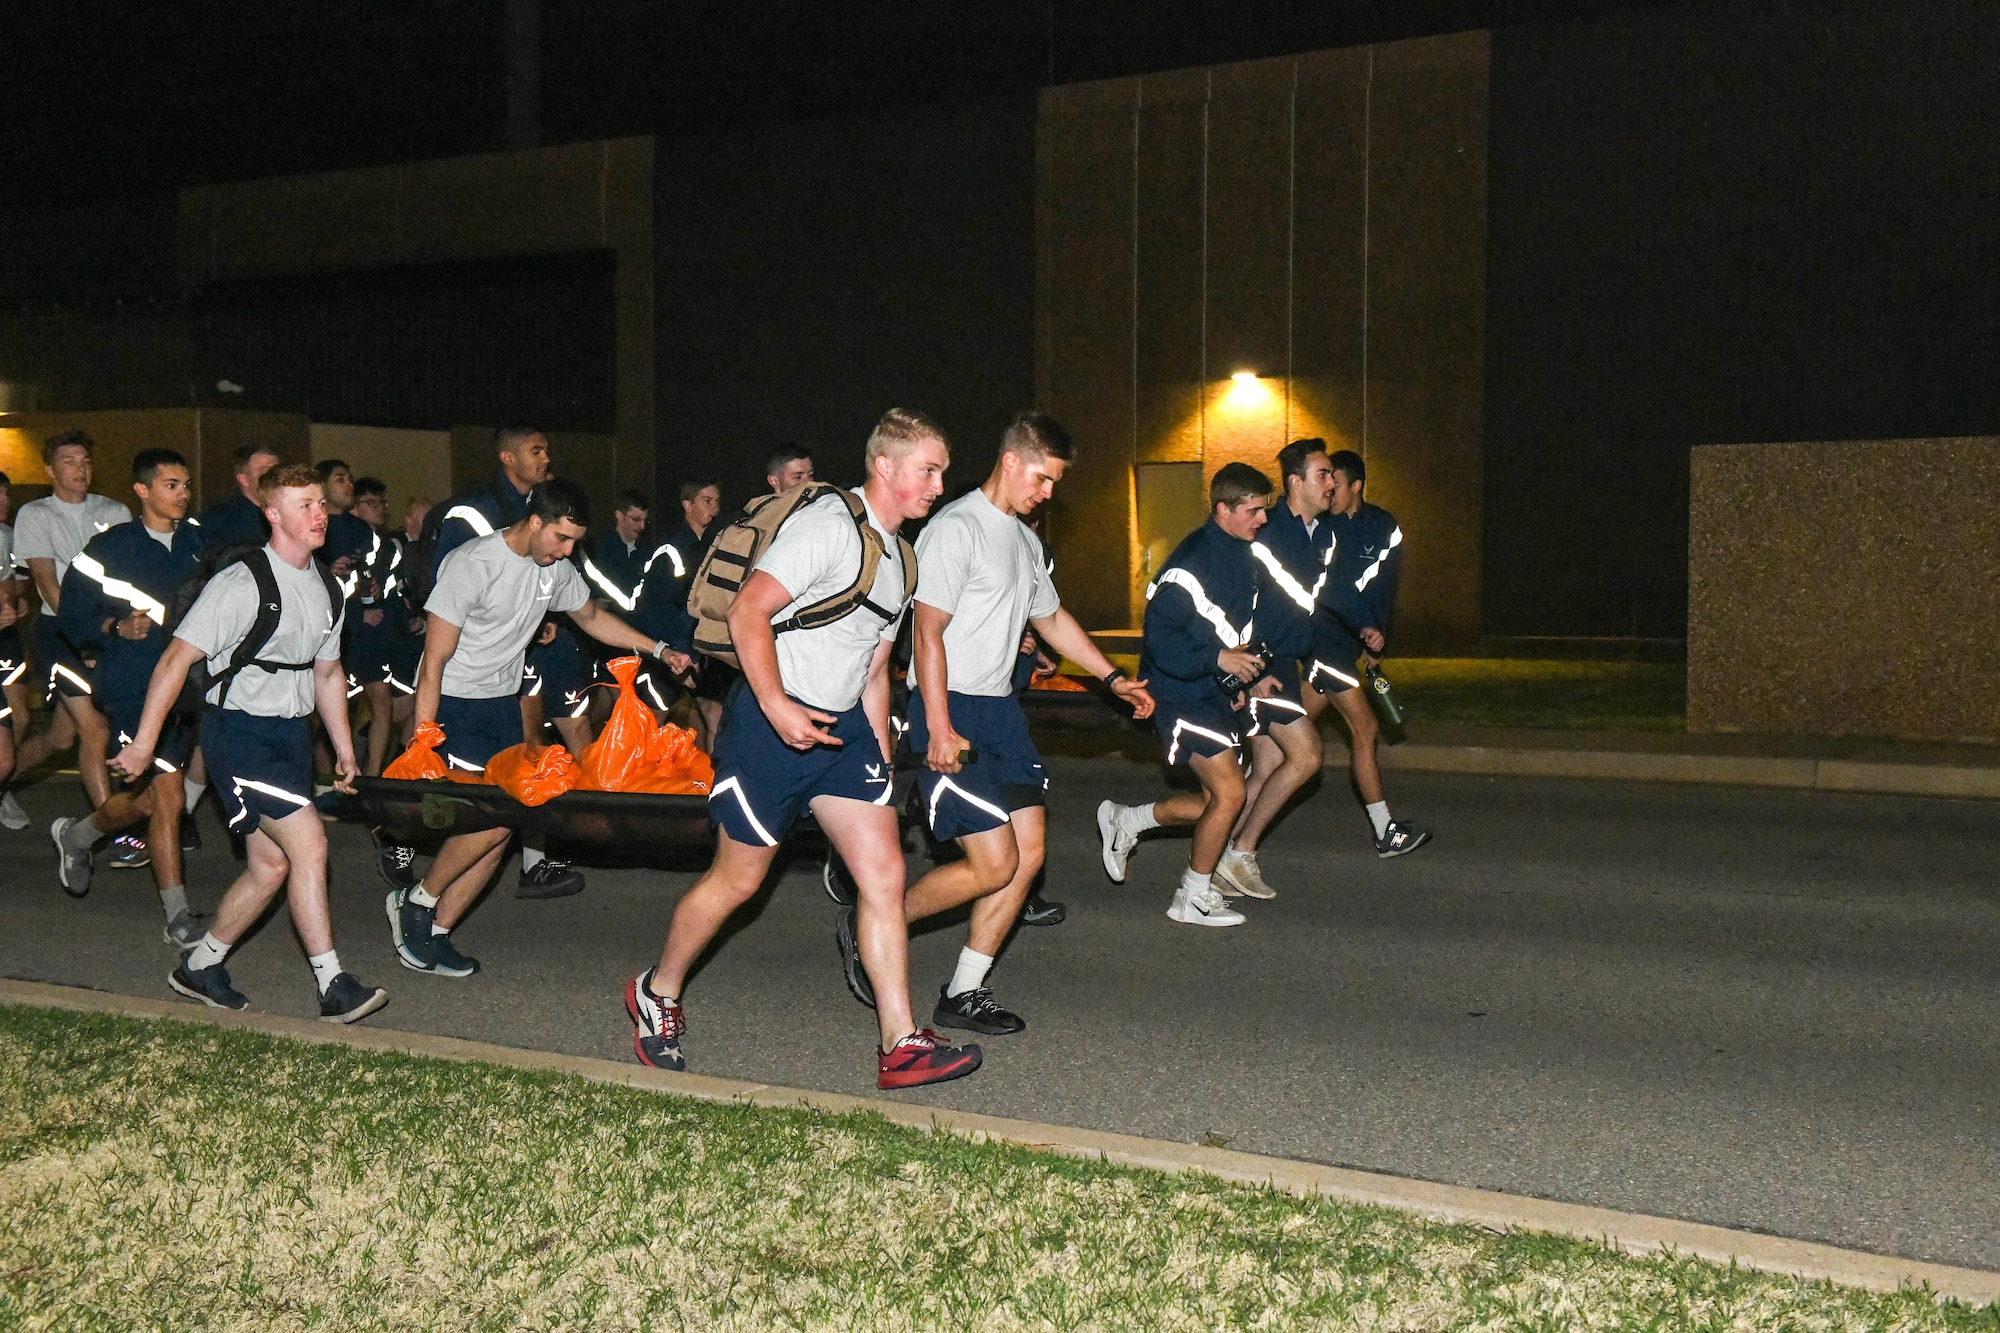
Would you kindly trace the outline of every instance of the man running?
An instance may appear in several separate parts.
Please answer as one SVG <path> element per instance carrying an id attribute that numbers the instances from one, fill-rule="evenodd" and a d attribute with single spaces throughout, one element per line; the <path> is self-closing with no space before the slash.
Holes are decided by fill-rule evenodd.
<path id="1" fill-rule="evenodd" d="M 407 544 L 403 532 L 386 532 L 386 483 L 367 476 L 354 480 L 351 514 L 369 527 L 369 544 L 356 567 L 357 585 L 349 616 L 343 660 L 351 690 L 358 689 L 369 706 L 370 724 L 364 773 L 379 777 L 394 739 L 407 736 L 422 640 L 411 633 L 403 593 Z"/>
<path id="2" fill-rule="evenodd" d="M 151 676 L 168 644 L 167 614 L 179 588 L 195 571 L 207 542 L 200 525 L 186 519 L 191 498 L 190 473 L 183 456 L 171 450 L 156 448 L 139 451 L 132 464 L 132 487 L 140 507 L 138 521 L 114 525 L 93 537 L 71 563 L 62 585 L 61 629 L 68 640 L 96 652 L 95 697 L 111 728 L 109 759 L 138 735 Z M 181 828 L 185 797 L 184 778 L 195 748 L 195 726 L 170 716 L 154 748 L 153 763 L 83 818 L 58 818 L 52 827 L 62 886 L 79 898 L 90 888 L 93 844 L 146 820 L 150 864 L 161 902 L 167 942 L 187 950 L 203 936 L 206 920 L 189 912 L 182 871 Z"/>
<path id="3" fill-rule="evenodd" d="M 698 478 L 683 482 L 678 490 L 683 519 L 666 533 L 665 542 L 673 547 L 679 558 L 681 584 L 679 594 L 685 616 L 686 581 L 696 572 L 715 534 L 722 503 L 721 486 L 715 481 Z M 711 749 L 730 681 L 720 662 L 706 659 L 696 662 L 692 692 L 699 722 L 698 739 L 704 750 Z M 661 554 L 657 548 L 649 560 L 649 566 L 656 566 Z M 674 641 L 673 636 L 661 631 L 661 637 Z M 654 596 L 649 587 L 641 596 Z"/>
<path id="4" fill-rule="evenodd" d="M 1349 733 L 1351 771 L 1357 792 L 1366 808 L 1378 857 L 1387 858 L 1411 853 L 1431 839 L 1430 831 L 1392 817 L 1384 797 L 1377 754 L 1379 726 L 1362 690 L 1363 671 L 1356 664 L 1364 655 L 1356 633 L 1325 605 L 1316 619 L 1317 639 L 1307 681 L 1315 687 L 1304 700 L 1315 721 L 1330 697 Z M 1391 513 L 1362 499 L 1367 471 L 1360 455 L 1344 449 L 1332 455 L 1328 463 L 1334 475 L 1327 520 L 1332 549 L 1331 579 L 1351 586 L 1365 602 L 1369 620 L 1386 634 L 1400 578 L 1403 535 Z M 1368 647 L 1365 665 L 1374 666 L 1387 647 L 1380 643 Z"/>
<path id="5" fill-rule="evenodd" d="M 913 1022 L 908 991 L 903 858 L 891 794 L 888 661 L 911 589 L 895 531 L 906 521 L 924 516 L 940 492 L 950 454 L 941 430 L 921 414 L 893 408 L 878 422 L 867 443 L 862 508 L 883 549 L 864 602 L 842 618 L 815 628 L 777 628 L 797 611 L 850 589 L 868 549 L 845 498 L 829 493 L 792 516 L 779 530 L 734 599 L 727 622 L 745 680 L 729 702 L 714 758 L 716 779 L 708 805 L 719 832 L 712 866 L 680 899 L 658 963 L 627 983 L 626 999 L 640 1062 L 659 1068 L 684 1069 L 682 992 L 689 971 L 731 914 L 759 889 L 790 827 L 808 807 L 859 886 L 858 948 L 878 1004 L 878 1088 L 909 1087 L 969 1075 L 982 1061 L 978 1046 L 955 1048 Z"/>
<path id="6" fill-rule="evenodd" d="M 213 575 L 182 619 L 151 678 L 137 735 L 112 761 L 114 769 L 135 780 L 148 769 L 191 667 L 203 658 L 213 685 L 206 691 L 199 740 L 230 827 L 244 837 L 247 868 L 225 893 L 210 927 L 168 977 L 172 990 L 215 1008 L 243 1009 L 249 1002 L 232 984 L 224 965 L 228 952 L 263 915 L 281 889 L 314 976 L 323 1020 L 349 1024 L 379 1009 L 388 997 L 342 969 L 334 944 L 327 890 L 327 845 L 324 827 L 312 801 L 312 738 L 307 719 L 317 710 L 335 758 L 338 788 L 350 791 L 357 771 L 348 724 L 345 683 L 340 668 L 342 600 L 312 556 L 325 538 L 326 510 L 319 474 L 306 465 L 278 465 L 258 478 L 271 541 Z M 272 591 L 280 608 L 272 634 L 260 645 L 245 645 L 246 637 L 270 621 L 267 598 Z"/>
<path id="7" fill-rule="evenodd" d="M 428 626 L 416 698 L 416 723 L 436 722 L 446 734 L 438 755 L 454 770 L 480 774 L 495 753 L 536 738 L 524 736 L 519 697 L 525 653 L 546 614 L 566 614 L 593 639 L 618 648 L 661 656 L 685 668 L 688 659 L 631 628 L 593 600 L 569 556 L 589 524 L 588 498 L 579 486 L 555 477 L 537 486 L 521 521 L 458 547 L 443 563 L 427 606 Z M 422 880 L 411 889 L 390 891 L 387 910 L 398 958 L 406 968 L 456 978 L 476 973 L 480 964 L 456 949 L 450 934 L 479 896 L 503 858 L 513 831 L 498 828 L 446 838 Z"/>
<path id="8" fill-rule="evenodd" d="M 931 869 L 906 895 L 903 914 L 910 924 L 971 902 L 968 936 L 952 976 L 941 988 L 931 1019 L 936 1026 L 1001 1035 L 1024 1031 L 1026 1020 L 999 1005 L 986 978 L 1017 919 L 1045 858 L 1047 780 L 1014 684 L 1023 628 L 1030 623 L 1045 642 L 1101 679 L 1143 719 L 1154 710 L 1145 688 L 1110 663 L 1060 602 L 1038 538 L 1020 520 L 1048 499 L 1075 453 L 1064 427 L 1045 413 L 1024 412 L 1003 433 L 1001 455 L 984 485 L 941 509 L 926 526 L 917 545 L 919 580 L 914 607 L 916 688 L 910 699 L 907 746 L 926 760 L 917 783 L 933 838 L 956 840 L 966 856 Z M 864 1003 L 873 1000 L 856 943 L 856 908 L 848 907 L 838 921 L 849 986 Z"/>
<path id="9" fill-rule="evenodd" d="M 71 563 L 94 535 L 132 519 L 128 508 L 116 500 L 92 493 L 94 440 L 82 430 L 72 430 L 47 438 L 42 451 L 53 494 L 21 507 L 16 524 L 15 557 L 25 561 L 43 608 L 30 633 L 36 665 L 58 703 L 57 718 L 48 730 L 21 746 L 16 759 L 21 771 L 33 770 L 51 755 L 77 744 L 79 777 L 94 809 L 110 795 L 105 759 L 109 727 L 93 699 L 92 669 L 60 630 L 61 587 Z M 142 845 L 128 861 L 133 866 L 144 864 Z"/>
<path id="10" fill-rule="evenodd" d="M 1109 800 L 1100 803 L 1098 819 L 1104 868 L 1114 882 L 1122 883 L 1140 834 L 1156 827 L 1195 826 L 1189 860 L 1167 914 L 1179 923 L 1223 927 L 1242 924 L 1244 915 L 1228 907 L 1211 881 L 1231 830 L 1244 805 L 1245 787 L 1238 754 L 1248 688 L 1265 674 L 1266 661 L 1257 651 L 1255 616 L 1259 573 L 1249 545 L 1264 525 L 1272 485 L 1266 476 L 1246 464 L 1231 463 L 1219 470 L 1210 485 L 1211 519 L 1178 545 L 1148 589 L 1140 671 L 1160 701 L 1153 717 L 1170 766 L 1188 765 L 1201 785 L 1201 793 L 1179 793 L 1151 805 L 1123 806 Z"/>
<path id="11" fill-rule="evenodd" d="M 1330 615 L 1375 651 L 1383 644 L 1369 609 L 1346 580 L 1331 578 L 1332 530 L 1324 518 L 1335 481 L 1323 439 L 1295 440 L 1277 455 L 1286 496 L 1250 548 L 1265 575 L 1257 605 L 1259 629 L 1274 652 L 1266 675 L 1254 688 L 1248 705 L 1254 716 L 1249 738 L 1251 766 L 1243 811 L 1214 876 L 1216 885 L 1225 896 L 1275 897 L 1264 879 L 1256 856 L 1261 838 L 1295 793 L 1322 770 L 1322 749 L 1317 729 L 1302 696 L 1299 662 L 1316 644 L 1319 617 Z"/>

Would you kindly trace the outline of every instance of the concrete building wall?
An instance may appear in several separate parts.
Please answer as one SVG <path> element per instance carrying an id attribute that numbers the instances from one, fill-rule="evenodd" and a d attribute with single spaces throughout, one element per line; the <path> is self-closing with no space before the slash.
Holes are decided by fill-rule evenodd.
<path id="1" fill-rule="evenodd" d="M 48 493 L 47 473 L 41 461 L 40 448 L 45 437 L 74 428 L 88 432 L 95 441 L 93 491 L 133 505 L 129 473 L 133 457 L 145 448 L 172 448 L 188 459 L 198 508 L 235 495 L 233 452 L 241 445 L 255 443 L 274 451 L 285 462 L 311 462 L 310 426 L 305 417 L 290 414 L 202 409 L 165 409 L 71 412 L 0 413 L 0 469 L 12 479 L 14 507 Z"/>
<path id="2" fill-rule="evenodd" d="M 1370 499 L 1397 513 L 1409 551 L 1397 625 L 1399 644 L 1461 645 L 1480 633 L 1481 438 L 1483 417 L 1485 182 L 1488 39 L 1476 33 L 1047 89 L 1042 95 L 1037 142 L 1037 399 L 1071 426 L 1081 450 L 1048 520 L 1060 567 L 1096 575 L 1065 580 L 1065 597 L 1090 626 L 1112 628 L 1138 623 L 1149 572 L 1139 551 L 1133 468 L 1144 463 L 1200 462 L 1204 477 L 1237 460 L 1275 474 L 1275 453 L 1291 438 L 1315 434 L 1368 459 Z"/>
<path id="3" fill-rule="evenodd" d="M 1713 446 L 1693 449 L 1691 471 L 1688 651 L 1688 724 L 1691 731 L 1867 735 L 1990 742 L 2000 739 L 2000 594 L 1994 555 L 2000 548 L 2000 438 Z"/>

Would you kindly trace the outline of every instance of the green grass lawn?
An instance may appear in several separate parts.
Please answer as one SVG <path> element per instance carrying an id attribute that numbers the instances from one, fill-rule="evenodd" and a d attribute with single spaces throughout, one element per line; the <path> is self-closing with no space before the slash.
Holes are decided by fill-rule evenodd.
<path id="1" fill-rule="evenodd" d="M 1551 660 L 1509 658 L 1396 658 L 1383 667 L 1404 702 L 1410 725 L 1439 724 L 1500 728 L 1645 730 L 1677 732 L 1685 730 L 1685 664 L 1674 662 Z"/>
<path id="2" fill-rule="evenodd" d="M 1629 1259 L 1590 1244 L 1427 1223 L 1389 1212 L 911 1132 L 874 1118 L 700 1103 L 559 1076 L 305 1044 L 202 1026 L 0 1007 L 0 1329 L 1123 1328 L 1997 1330 L 2000 1316 L 1908 1292 L 1883 1296 L 1670 1258 Z"/>

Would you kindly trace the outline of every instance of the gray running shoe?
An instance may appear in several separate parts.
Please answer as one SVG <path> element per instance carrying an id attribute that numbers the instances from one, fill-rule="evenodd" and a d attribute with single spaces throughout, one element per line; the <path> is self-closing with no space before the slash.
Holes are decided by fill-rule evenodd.
<path id="1" fill-rule="evenodd" d="M 202 939 L 207 930 L 208 918 L 184 909 L 163 927 L 164 941 L 184 951 L 190 949 Z"/>
<path id="2" fill-rule="evenodd" d="M 0 825 L 10 830 L 18 831 L 27 827 L 30 822 L 30 818 L 11 792 L 0 793 Z"/>
<path id="3" fill-rule="evenodd" d="M 58 817 L 50 826 L 50 834 L 58 856 L 58 874 L 61 885 L 70 896 L 77 898 L 86 896 L 90 887 L 92 872 L 91 850 L 87 847 L 80 851 L 69 850 L 64 843 L 65 836 L 77 821 L 74 817 Z"/>
<path id="4" fill-rule="evenodd" d="M 1213 881 L 1222 894 L 1233 897 L 1242 896 L 1268 900 L 1277 895 L 1263 880 L 1255 852 L 1240 852 L 1232 849 L 1226 851 L 1218 864 Z"/>

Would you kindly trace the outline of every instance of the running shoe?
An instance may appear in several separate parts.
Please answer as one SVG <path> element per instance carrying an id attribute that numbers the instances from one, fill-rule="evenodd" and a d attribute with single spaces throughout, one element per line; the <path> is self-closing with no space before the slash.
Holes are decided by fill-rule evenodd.
<path id="1" fill-rule="evenodd" d="M 202 839 L 192 811 L 185 813 L 180 825 L 180 846 L 183 853 L 199 852 L 203 847 Z"/>
<path id="2" fill-rule="evenodd" d="M 1024 1019 L 1000 1006 L 989 987 L 978 987 L 956 995 L 947 994 L 949 983 L 942 989 L 932 1017 L 935 1027 L 970 1030 L 988 1035 L 1010 1035 L 1024 1031 L 1027 1025 Z"/>
<path id="3" fill-rule="evenodd" d="M 586 883 L 584 876 L 570 867 L 569 863 L 545 856 L 531 870 L 524 865 L 519 875 L 515 897 L 525 899 L 550 899 L 573 895 L 583 891 Z"/>
<path id="4" fill-rule="evenodd" d="M 1219 927 L 1237 926 L 1247 920 L 1242 914 L 1228 907 L 1219 891 L 1211 887 L 1198 892 L 1178 891 L 1167 913 L 1171 920 L 1184 924 Z"/>
<path id="5" fill-rule="evenodd" d="M 189 969 L 185 954 L 168 979 L 170 987 L 181 995 L 212 1007 L 235 1010 L 248 1008 L 248 999 L 233 987 L 222 963 L 200 969 Z"/>
<path id="6" fill-rule="evenodd" d="M 424 951 L 430 962 L 428 970 L 436 974 L 456 978 L 472 975 L 481 969 L 476 959 L 461 954 L 454 945 L 449 931 L 439 932 L 434 929 Z"/>
<path id="7" fill-rule="evenodd" d="M 958 1047 L 948 1046 L 934 1030 L 920 1029 L 899 1040 L 890 1050 L 878 1053 L 878 1089 L 901 1089 L 946 1081 L 968 1075 L 979 1068 L 983 1058 L 981 1048 L 975 1044 Z"/>
<path id="8" fill-rule="evenodd" d="M 871 1009 L 876 1008 L 876 998 L 860 954 L 858 942 L 858 906 L 849 906 L 838 914 L 836 920 L 836 936 L 847 986 L 851 993 L 858 1001 Z"/>
<path id="9" fill-rule="evenodd" d="M 838 852 L 830 849 L 822 866 L 821 883 L 826 895 L 837 905 L 843 907 L 853 906 L 858 900 L 858 890 Z"/>
<path id="10" fill-rule="evenodd" d="M 409 900 L 409 890 L 397 889 L 387 895 L 386 908 L 399 961 L 411 970 L 432 971 L 428 948 L 434 922 L 435 906 L 420 906 Z"/>
<path id="11" fill-rule="evenodd" d="M 640 1063 L 649 1067 L 674 1071 L 685 1071 L 686 1061 L 679 1041 L 687 1027 L 681 1004 L 652 995 L 649 986 L 656 969 L 650 968 L 627 983 L 625 995 L 627 1012 L 635 1026 L 634 1045 L 635 1054 Z"/>
<path id="12" fill-rule="evenodd" d="M 113 841 L 108 863 L 114 869 L 133 869 L 144 868 L 150 865 L 150 854 L 144 839 L 133 835 L 122 835 Z"/>
<path id="13" fill-rule="evenodd" d="M 11 792 L 0 793 L 0 825 L 10 830 L 18 831 L 27 827 L 30 822 L 30 818 Z"/>
<path id="14" fill-rule="evenodd" d="M 366 986 L 351 974 L 343 971 L 337 975 L 322 996 L 320 1001 L 321 1021 L 342 1024 L 353 1023 L 377 1011 L 386 1004 L 388 997 L 382 988 Z"/>
<path id="15" fill-rule="evenodd" d="M 190 949 L 201 940 L 207 929 L 209 918 L 183 909 L 162 927 L 164 941 L 184 951 Z"/>
<path id="16" fill-rule="evenodd" d="M 1020 918 L 1021 924 L 1033 926 L 1054 925 L 1059 924 L 1066 919 L 1066 907 L 1064 903 L 1047 901 L 1036 892 L 1030 895 L 1024 904 Z"/>
<path id="17" fill-rule="evenodd" d="M 91 850 L 88 846 L 79 851 L 69 850 L 64 843 L 64 837 L 77 821 L 72 817 L 58 817 L 50 826 L 50 834 L 58 856 L 58 874 L 61 885 L 70 896 L 77 898 L 86 896 L 90 887 L 92 872 Z"/>
<path id="18" fill-rule="evenodd" d="M 1226 851 L 1218 864 L 1213 880 L 1224 896 L 1245 896 L 1266 900 L 1275 898 L 1276 892 L 1263 881 L 1256 852 L 1241 852 L 1231 849 Z"/>
<path id="19" fill-rule="evenodd" d="M 1378 857 L 1384 859 L 1404 855 L 1417 849 L 1430 840 L 1430 832 L 1410 823 L 1391 819 L 1386 826 L 1382 835 L 1375 840 Z"/>
<path id="20" fill-rule="evenodd" d="M 370 829 L 376 852 L 376 867 L 378 874 L 391 888 L 399 891 L 414 888 L 419 881 L 414 869 L 415 849 L 396 841 L 380 826 Z"/>
<path id="21" fill-rule="evenodd" d="M 1117 816 L 1122 807 L 1107 799 L 1101 802 L 1097 812 L 1097 821 L 1100 834 L 1103 866 L 1113 883 L 1125 883 L 1128 861 L 1137 845 L 1137 835 L 1125 831 L 1120 827 Z"/>

